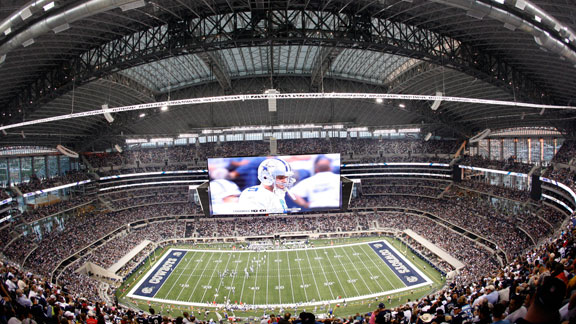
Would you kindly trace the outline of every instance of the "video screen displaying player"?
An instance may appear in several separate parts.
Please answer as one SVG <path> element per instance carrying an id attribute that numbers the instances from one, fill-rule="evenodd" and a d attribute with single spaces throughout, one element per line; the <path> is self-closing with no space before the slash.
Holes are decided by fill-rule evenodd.
<path id="1" fill-rule="evenodd" d="M 341 206 L 339 169 L 340 165 L 340 154 L 325 154 L 318 155 L 254 157 L 208 159 L 210 179 L 211 215 L 234 214 L 266 214 L 289 213 L 315 209 L 339 208 Z"/>

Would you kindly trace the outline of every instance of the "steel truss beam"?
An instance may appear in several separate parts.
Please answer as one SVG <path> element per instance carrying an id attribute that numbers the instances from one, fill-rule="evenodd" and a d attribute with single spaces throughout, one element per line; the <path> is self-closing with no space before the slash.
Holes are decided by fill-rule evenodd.
<path id="1" fill-rule="evenodd" d="M 206 64 L 214 74 L 218 82 L 226 94 L 232 94 L 231 78 L 224 64 L 223 59 L 217 52 L 201 52 L 197 54 Z"/>
<path id="2" fill-rule="evenodd" d="M 311 79 L 311 89 L 315 91 L 322 91 L 322 83 L 324 76 L 329 70 L 333 62 L 344 49 L 339 47 L 332 47 L 330 48 L 322 48 L 319 54 L 316 59 L 312 68 Z"/>
<path id="3" fill-rule="evenodd" d="M 151 62 L 174 55 L 210 52 L 227 48 L 259 46 L 303 45 L 371 50 L 415 58 L 456 69 L 510 91 L 524 100 L 547 103 L 551 102 L 545 92 L 519 71 L 499 58 L 483 52 L 474 46 L 428 30 L 364 14 L 357 14 L 343 10 L 339 12 L 315 11 L 296 9 L 292 10 L 259 10 L 252 12 L 236 12 L 172 22 L 119 38 L 89 50 L 52 70 L 39 76 L 7 105 L 14 114 L 16 110 L 25 108 L 26 118 L 36 108 L 70 90 L 74 78 L 76 85 L 131 67 Z M 222 75 L 217 79 L 227 87 L 226 76 Z M 316 74 L 321 76 L 324 68 L 319 68 Z"/>

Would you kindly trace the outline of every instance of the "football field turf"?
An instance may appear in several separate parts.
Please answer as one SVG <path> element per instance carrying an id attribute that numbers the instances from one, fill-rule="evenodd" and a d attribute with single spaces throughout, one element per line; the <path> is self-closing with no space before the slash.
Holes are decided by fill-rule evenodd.
<path id="1" fill-rule="evenodd" d="M 167 251 L 129 292 L 128 297 L 138 299 L 175 304 L 199 306 L 213 306 L 238 303 L 262 306 L 294 305 L 304 303 L 312 305 L 320 305 L 331 302 L 350 301 L 380 296 L 430 285 L 432 281 L 391 245 L 385 239 L 373 242 L 359 243 L 330 247 L 268 251 L 234 251 L 171 249 Z"/>

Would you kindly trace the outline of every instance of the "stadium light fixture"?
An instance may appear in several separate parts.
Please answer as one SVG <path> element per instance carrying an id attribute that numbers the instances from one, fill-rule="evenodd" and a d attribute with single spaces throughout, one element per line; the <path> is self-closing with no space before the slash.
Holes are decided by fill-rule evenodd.
<path id="1" fill-rule="evenodd" d="M 138 0 L 120 6 L 120 7 L 123 12 L 135 9 L 140 8 L 146 5 L 146 2 L 143 0 Z"/>
<path id="2" fill-rule="evenodd" d="M 419 128 L 406 128 L 402 129 L 398 129 L 398 133 L 418 133 L 422 130 Z"/>
<path id="3" fill-rule="evenodd" d="M 247 131 L 262 130 L 270 130 L 273 128 L 270 126 L 243 126 L 239 127 L 234 127 L 225 129 L 222 131 L 229 132 Z"/>
<path id="4" fill-rule="evenodd" d="M 146 113 L 143 113 L 139 114 L 139 117 L 142 118 L 146 116 Z"/>
<path id="5" fill-rule="evenodd" d="M 197 138 L 198 136 L 198 134 L 187 133 L 186 133 L 179 134 L 178 138 Z"/>
<path id="6" fill-rule="evenodd" d="M 133 139 L 127 139 L 125 140 L 126 144 L 133 144 L 148 143 L 148 140 L 144 138 L 137 138 Z"/>
<path id="7" fill-rule="evenodd" d="M 32 12 L 29 7 L 26 7 L 20 12 L 20 16 L 22 20 L 25 20 L 29 18 L 33 15 Z"/>
<path id="8" fill-rule="evenodd" d="M 382 104 L 384 100 L 382 98 L 378 98 L 375 100 L 377 102 L 375 103 Z"/>
<path id="9" fill-rule="evenodd" d="M 323 126 L 312 124 L 294 124 L 292 125 L 282 125 L 274 126 L 273 129 L 296 129 L 315 128 L 320 128 Z"/>
<path id="10" fill-rule="evenodd" d="M 400 108 L 404 108 L 407 106 L 403 103 L 400 103 L 399 106 Z"/>
<path id="11" fill-rule="evenodd" d="M 52 31 L 56 34 L 57 34 L 64 31 L 69 29 L 70 27 L 71 26 L 67 23 L 66 23 L 52 29 Z"/>
<path id="12" fill-rule="evenodd" d="M 353 128 L 348 128 L 348 131 L 355 132 L 369 131 L 367 127 L 355 127 Z"/>
<path id="13" fill-rule="evenodd" d="M 172 138 L 166 137 L 164 138 L 152 138 L 150 139 L 150 143 L 167 142 L 171 142 L 175 140 Z"/>
<path id="14" fill-rule="evenodd" d="M 377 129 L 379 130 L 374 130 L 374 135 L 389 134 L 397 133 L 395 129 Z"/>
<path id="15" fill-rule="evenodd" d="M 31 45 L 35 43 L 34 39 L 32 38 L 31 38 L 27 40 L 22 43 L 22 46 L 25 47 L 31 46 Z"/>
<path id="16" fill-rule="evenodd" d="M 55 7 L 55 3 L 56 2 L 52 1 L 47 4 L 43 6 L 43 10 L 45 11 L 49 11 L 51 9 Z"/>
<path id="17" fill-rule="evenodd" d="M 169 108 L 168 105 L 164 105 L 160 108 L 161 110 L 162 111 L 168 111 Z"/>

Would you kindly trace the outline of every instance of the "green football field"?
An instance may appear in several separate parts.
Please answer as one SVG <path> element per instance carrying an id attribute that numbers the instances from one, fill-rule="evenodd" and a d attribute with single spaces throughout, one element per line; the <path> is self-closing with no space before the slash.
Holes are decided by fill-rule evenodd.
<path id="1" fill-rule="evenodd" d="M 230 251 L 175 249 L 169 249 L 139 281 L 127 295 L 132 298 L 165 303 L 198 306 L 212 306 L 239 303 L 260 306 L 289 305 L 301 304 L 320 305 L 331 302 L 351 301 L 386 295 L 429 285 L 433 282 L 391 245 L 384 241 L 328 247 L 271 251 Z"/>

